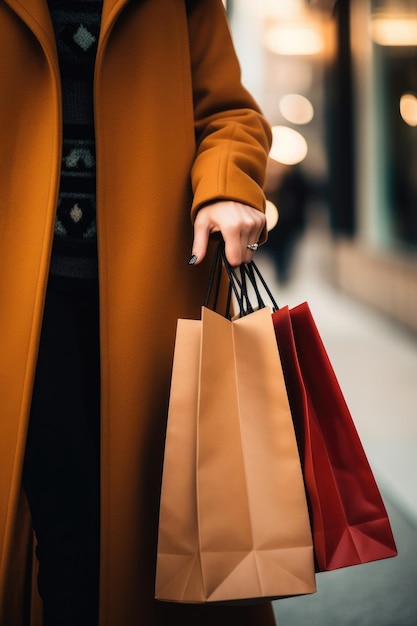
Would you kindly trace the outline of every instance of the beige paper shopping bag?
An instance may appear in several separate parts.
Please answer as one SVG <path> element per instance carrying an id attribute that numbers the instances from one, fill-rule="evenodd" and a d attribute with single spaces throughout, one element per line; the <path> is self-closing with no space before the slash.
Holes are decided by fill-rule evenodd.
<path id="1" fill-rule="evenodd" d="M 161 499 L 156 586 L 156 599 L 183 602 L 243 601 L 311 593 L 315 591 L 313 548 L 301 467 L 270 311 L 264 309 L 232 322 L 204 307 L 201 321 L 179 319 L 174 358 Z"/>

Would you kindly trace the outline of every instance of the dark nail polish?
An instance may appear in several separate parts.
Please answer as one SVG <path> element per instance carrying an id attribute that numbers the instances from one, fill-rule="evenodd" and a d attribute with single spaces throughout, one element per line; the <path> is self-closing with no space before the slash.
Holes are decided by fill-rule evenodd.
<path id="1" fill-rule="evenodd" d="M 193 255 L 192 256 L 188 262 L 189 265 L 194 265 L 196 262 L 198 258 L 195 254 Z"/>

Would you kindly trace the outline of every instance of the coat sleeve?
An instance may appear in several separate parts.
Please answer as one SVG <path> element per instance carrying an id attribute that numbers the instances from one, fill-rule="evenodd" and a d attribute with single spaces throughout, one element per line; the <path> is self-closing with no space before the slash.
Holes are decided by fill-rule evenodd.
<path id="1" fill-rule="evenodd" d="M 233 44 L 226 15 L 221 0 L 189 0 L 187 4 L 194 105 L 196 144 L 196 154 L 192 172 L 192 183 L 194 198 L 192 208 L 192 219 L 203 205 L 213 201 L 227 199 L 241 202 L 263 211 L 266 203 L 262 187 L 271 140 L 270 128 L 253 98 L 242 85 L 240 68 Z"/>

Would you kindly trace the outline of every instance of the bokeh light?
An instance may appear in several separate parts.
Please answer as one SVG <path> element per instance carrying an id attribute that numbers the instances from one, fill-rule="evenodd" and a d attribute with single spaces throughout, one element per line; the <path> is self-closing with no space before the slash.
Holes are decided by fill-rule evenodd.
<path id="1" fill-rule="evenodd" d="M 280 99 L 279 108 L 281 113 L 285 119 L 292 123 L 301 125 L 309 123 L 314 118 L 314 109 L 312 104 L 308 98 L 298 94 L 287 94 Z"/>
<path id="2" fill-rule="evenodd" d="M 408 93 L 402 96 L 400 100 L 400 113 L 404 121 L 409 125 L 414 127 L 417 126 L 417 98 L 414 94 Z"/>
<path id="3" fill-rule="evenodd" d="M 294 165 L 304 160 L 308 152 L 308 146 L 306 141 L 302 134 L 291 128 L 279 125 L 272 127 L 272 133 L 273 139 L 270 154 L 270 158 L 283 164 L 290 165 Z"/>

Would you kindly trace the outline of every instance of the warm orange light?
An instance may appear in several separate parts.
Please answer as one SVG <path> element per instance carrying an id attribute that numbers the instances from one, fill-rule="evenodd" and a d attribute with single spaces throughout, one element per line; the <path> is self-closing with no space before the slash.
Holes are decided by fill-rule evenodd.
<path id="1" fill-rule="evenodd" d="M 303 0 L 263 0 L 262 6 L 266 16 L 270 18 L 275 18 L 286 19 L 301 15 L 305 12 L 305 4 Z"/>
<path id="2" fill-rule="evenodd" d="M 372 16 L 369 29 L 372 40 L 379 45 L 388 46 L 412 46 L 417 45 L 417 14 L 405 14 L 389 12 L 378 12 Z"/>
<path id="3" fill-rule="evenodd" d="M 300 56 L 307 55 L 316 55 L 324 52 L 324 39 L 321 30 L 316 23 L 310 20 L 302 20 L 298 21 L 291 21 L 275 24 L 266 29 L 264 39 L 265 45 L 268 50 L 276 54 Z"/>
<path id="4" fill-rule="evenodd" d="M 417 97 L 413 94 L 404 94 L 400 100 L 400 113 L 404 121 L 409 125 L 413 127 L 417 126 Z"/>
<path id="5" fill-rule="evenodd" d="M 266 202 L 265 214 L 267 223 L 267 232 L 271 231 L 277 224 L 279 219 L 279 213 L 277 207 L 272 201 L 268 200 Z"/>
<path id="6" fill-rule="evenodd" d="M 301 125 L 309 123 L 314 118 L 314 109 L 312 103 L 304 96 L 297 94 L 287 94 L 280 99 L 279 108 L 281 113 L 285 119 L 292 123 Z"/>
<path id="7" fill-rule="evenodd" d="M 304 160 L 308 152 L 308 146 L 306 141 L 302 134 L 291 128 L 283 126 L 274 126 L 272 129 L 272 134 L 273 138 L 270 156 L 273 160 L 286 165 L 294 165 Z"/>

